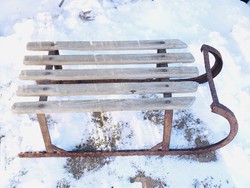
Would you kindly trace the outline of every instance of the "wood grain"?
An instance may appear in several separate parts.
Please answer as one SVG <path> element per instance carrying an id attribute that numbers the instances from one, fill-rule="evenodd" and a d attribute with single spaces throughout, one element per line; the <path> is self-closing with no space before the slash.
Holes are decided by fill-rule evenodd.
<path id="1" fill-rule="evenodd" d="M 55 84 L 37 85 L 33 85 L 21 86 L 18 88 L 17 95 L 20 96 L 67 96 L 90 95 L 109 95 L 132 94 L 152 94 L 175 93 L 188 93 L 197 91 L 198 83 L 196 82 L 192 82 L 186 81 L 188 82 L 169 82 L 135 83 L 115 83 L 81 84 Z"/>
<path id="2" fill-rule="evenodd" d="M 25 56 L 23 61 L 25 65 L 112 65 L 135 64 L 150 64 L 171 63 L 190 63 L 194 62 L 194 57 L 189 53 L 169 53 L 161 54 L 157 53 L 153 54 L 113 54 L 91 55 L 55 55 Z"/>
<path id="3" fill-rule="evenodd" d="M 154 110 L 159 110 L 184 109 L 189 108 L 195 100 L 195 97 L 175 97 L 177 98 L 171 97 L 173 98 L 158 98 L 154 99 L 148 98 L 124 99 L 119 99 L 97 100 L 85 100 L 53 101 L 29 102 L 25 102 L 15 103 L 12 108 L 12 111 L 19 114 L 34 114 L 55 113 L 59 113 L 82 112 L 94 112 L 117 111 L 131 111 Z"/>
<path id="4" fill-rule="evenodd" d="M 144 50 L 165 49 L 173 49 L 186 48 L 187 46 L 185 43 L 177 39 L 170 39 L 168 40 L 149 40 L 127 41 L 64 41 L 56 42 L 48 41 L 34 42 L 30 42 L 26 45 L 27 50 L 38 51 L 43 51 L 64 50 L 80 50 L 78 51 L 85 50 L 89 51 L 94 50 Z"/>
<path id="5" fill-rule="evenodd" d="M 18 78 L 25 80 L 91 80 L 114 79 L 135 79 L 158 78 L 178 78 L 193 77 L 198 76 L 198 71 L 197 67 L 165 67 L 161 68 L 126 68 L 120 69 L 119 68 L 113 69 L 97 69 L 69 70 L 71 69 L 65 70 L 23 70 Z"/>

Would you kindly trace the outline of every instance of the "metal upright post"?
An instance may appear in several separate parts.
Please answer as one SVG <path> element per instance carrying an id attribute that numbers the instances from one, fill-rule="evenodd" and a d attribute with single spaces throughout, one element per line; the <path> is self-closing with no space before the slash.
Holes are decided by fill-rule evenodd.
<path id="1" fill-rule="evenodd" d="M 37 114 L 37 116 L 40 127 L 44 142 L 46 150 L 48 153 L 52 153 L 53 151 L 53 147 L 50 136 L 47 123 L 46 119 L 45 114 Z"/>
<path id="2" fill-rule="evenodd" d="M 163 140 L 161 144 L 162 150 L 165 151 L 169 151 L 170 140 L 171 136 L 172 123 L 173 115 L 173 110 L 165 110 L 164 119 L 164 125 L 163 136 Z M 166 49 L 159 49 L 158 48 L 157 53 L 166 53 Z M 168 66 L 167 62 L 166 64 L 157 64 L 157 67 L 168 67 Z M 170 93 L 165 93 L 164 92 L 163 97 L 172 97 L 172 94 Z M 167 78 L 163 79 L 161 80 L 163 81 L 169 81 L 169 79 Z"/>
<path id="3" fill-rule="evenodd" d="M 40 127 L 44 142 L 46 150 L 46 152 L 51 153 L 53 153 L 54 149 L 54 145 L 53 147 L 52 143 L 48 127 L 47 122 L 47 120 L 45 114 L 37 114 L 37 116 Z M 59 55 L 59 51 L 57 50 L 55 51 L 49 51 L 49 55 Z M 49 96 L 40 96 L 39 99 L 39 101 L 47 101 L 48 97 Z M 48 70 L 49 70 L 53 69 L 53 65 L 46 65 L 45 69 Z M 63 67 L 59 66 L 59 67 L 54 66 L 56 70 L 57 69 L 61 69 Z M 45 83 L 42 84 L 48 84 L 51 82 L 49 81 L 48 81 Z"/>

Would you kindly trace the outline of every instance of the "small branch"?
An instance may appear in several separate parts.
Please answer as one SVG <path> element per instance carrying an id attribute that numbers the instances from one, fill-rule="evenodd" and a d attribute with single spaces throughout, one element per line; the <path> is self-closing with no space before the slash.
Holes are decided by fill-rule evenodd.
<path id="1" fill-rule="evenodd" d="M 62 0 L 59 5 L 60 8 L 63 4 L 65 0 Z"/>

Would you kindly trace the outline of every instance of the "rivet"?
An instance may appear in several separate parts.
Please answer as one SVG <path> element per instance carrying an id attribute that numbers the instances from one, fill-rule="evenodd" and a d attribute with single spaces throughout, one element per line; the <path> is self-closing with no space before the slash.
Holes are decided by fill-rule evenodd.
<path id="1" fill-rule="evenodd" d="M 166 100 L 166 104 L 170 104 L 172 102 L 170 100 Z"/>
<path id="2" fill-rule="evenodd" d="M 130 92 L 134 94 L 136 91 L 137 90 L 130 90 Z"/>
<path id="3" fill-rule="evenodd" d="M 40 108 L 44 108 L 46 106 L 43 104 L 39 104 L 38 107 Z"/>
<path id="4" fill-rule="evenodd" d="M 50 75 L 52 73 L 50 72 L 45 72 L 44 75 Z"/>

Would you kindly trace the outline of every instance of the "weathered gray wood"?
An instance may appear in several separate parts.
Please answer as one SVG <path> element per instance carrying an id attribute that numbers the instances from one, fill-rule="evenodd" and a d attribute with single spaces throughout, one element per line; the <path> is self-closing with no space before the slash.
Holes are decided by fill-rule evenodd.
<path id="1" fill-rule="evenodd" d="M 174 93 L 188 93 L 197 91 L 198 83 L 194 82 L 187 81 L 189 82 L 169 82 L 135 83 L 109 83 L 87 84 L 54 84 L 38 85 L 34 85 L 22 86 L 18 88 L 17 95 L 20 96 L 66 96 L 89 95 L 102 95 L 133 94 L 151 94 Z"/>
<path id="2" fill-rule="evenodd" d="M 92 80 L 115 79 L 135 79 L 156 78 L 167 78 L 169 77 L 173 78 L 178 77 L 178 78 L 189 77 L 193 77 L 198 75 L 198 69 L 195 67 L 168 67 L 166 68 L 140 68 L 108 69 L 95 69 L 73 70 L 23 70 L 20 75 L 20 79 L 27 80 Z"/>
<path id="3" fill-rule="evenodd" d="M 55 113 L 59 113 L 82 112 L 94 112 L 117 111 L 131 111 L 154 110 L 160 110 L 164 109 L 168 110 L 175 109 L 185 109 L 190 107 L 194 101 L 195 97 L 177 97 L 175 98 L 162 98 L 152 99 L 148 98 L 132 99 L 119 99 L 97 100 L 82 100 L 60 101 L 24 102 L 16 103 L 13 105 L 12 110 L 13 112 L 21 114 L 34 114 Z"/>
<path id="4" fill-rule="evenodd" d="M 25 65 L 112 65 L 119 64 L 117 65 L 124 64 L 148 64 L 171 63 L 190 63 L 194 62 L 194 57 L 189 53 L 171 53 L 161 54 L 157 53 L 153 54 L 149 54 L 118 54 L 88 55 L 52 55 L 30 56 L 25 56 L 23 61 Z"/>
<path id="5" fill-rule="evenodd" d="M 171 39 L 169 40 L 150 40 L 128 41 L 92 41 L 94 42 L 88 41 L 72 41 L 54 42 L 50 41 L 42 42 L 29 42 L 27 45 L 27 50 L 40 51 L 66 50 L 120 50 L 143 50 L 164 49 L 173 49 L 186 48 L 187 46 L 185 43 L 177 39 Z"/>

